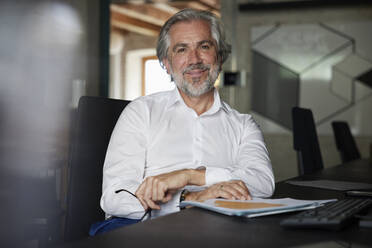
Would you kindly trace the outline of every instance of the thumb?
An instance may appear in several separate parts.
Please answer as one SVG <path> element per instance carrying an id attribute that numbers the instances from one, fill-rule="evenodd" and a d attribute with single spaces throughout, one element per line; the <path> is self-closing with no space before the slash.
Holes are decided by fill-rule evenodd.
<path id="1" fill-rule="evenodd" d="M 173 195 L 174 194 L 172 194 L 168 192 L 162 200 L 163 203 L 165 203 L 171 200 Z"/>

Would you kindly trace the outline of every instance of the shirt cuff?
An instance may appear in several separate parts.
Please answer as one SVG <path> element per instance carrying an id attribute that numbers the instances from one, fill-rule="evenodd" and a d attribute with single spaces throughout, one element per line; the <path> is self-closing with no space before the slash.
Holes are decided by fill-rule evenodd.
<path id="1" fill-rule="evenodd" d="M 232 180 L 231 179 L 232 177 L 230 171 L 224 168 L 211 167 L 207 167 L 205 173 L 205 178 L 206 186 L 209 186 L 219 182 Z"/>
<path id="2" fill-rule="evenodd" d="M 124 191 L 116 193 L 114 193 L 118 190 L 124 189 L 134 194 L 138 187 L 135 183 L 128 182 L 119 184 L 106 188 L 104 191 L 100 201 L 101 207 L 106 214 L 106 218 L 111 216 L 122 217 L 133 219 L 140 219 L 145 211 L 137 198 L 129 193 Z"/>

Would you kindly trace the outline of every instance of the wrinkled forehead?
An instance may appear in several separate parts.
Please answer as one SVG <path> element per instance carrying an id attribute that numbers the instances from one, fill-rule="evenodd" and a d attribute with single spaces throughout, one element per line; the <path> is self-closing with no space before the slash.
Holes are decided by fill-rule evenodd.
<path id="1" fill-rule="evenodd" d="M 211 28 L 209 22 L 205 20 L 201 20 L 197 19 L 197 20 L 184 21 L 180 21 L 176 23 L 170 28 L 169 33 L 168 45 L 173 46 L 180 42 L 186 43 L 193 40 L 197 39 L 204 40 L 210 40 L 216 43 L 216 40 L 212 36 Z"/>

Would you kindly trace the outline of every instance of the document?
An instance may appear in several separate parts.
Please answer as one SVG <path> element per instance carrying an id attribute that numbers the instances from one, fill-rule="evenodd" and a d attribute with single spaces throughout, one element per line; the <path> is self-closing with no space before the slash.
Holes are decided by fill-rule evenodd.
<path id="1" fill-rule="evenodd" d="M 277 214 L 287 212 L 303 210 L 315 208 L 324 204 L 331 201 L 335 201 L 337 199 L 323 200 L 299 200 L 290 198 L 272 199 L 254 198 L 251 200 L 237 200 L 215 199 L 210 199 L 202 202 L 190 201 L 184 201 L 180 203 L 180 207 L 193 206 L 202 208 L 206 209 L 227 215 L 243 216 L 251 218 L 266 215 Z"/>

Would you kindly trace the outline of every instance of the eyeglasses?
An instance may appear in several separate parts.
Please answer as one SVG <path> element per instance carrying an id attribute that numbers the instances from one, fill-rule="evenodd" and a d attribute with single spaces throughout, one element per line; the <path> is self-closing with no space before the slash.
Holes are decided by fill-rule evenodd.
<path id="1" fill-rule="evenodd" d="M 144 215 L 140 218 L 140 222 L 141 221 L 148 215 L 148 218 L 151 218 L 151 210 L 153 209 L 149 208 L 145 211 Z M 125 189 L 120 189 L 115 191 L 116 194 L 124 191 L 125 192 L 126 192 L 133 196 L 139 201 L 138 197 L 136 195 L 129 191 Z"/>
<path id="2" fill-rule="evenodd" d="M 151 210 L 153 209 L 150 208 L 149 207 L 141 218 L 140 221 L 142 221 L 146 216 L 147 214 L 149 219 L 150 217 L 151 219 Z"/>

